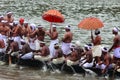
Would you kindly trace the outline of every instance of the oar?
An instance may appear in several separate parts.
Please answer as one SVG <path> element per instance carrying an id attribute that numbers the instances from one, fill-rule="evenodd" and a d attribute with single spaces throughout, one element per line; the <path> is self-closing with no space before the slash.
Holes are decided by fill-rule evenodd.
<path id="1" fill-rule="evenodd" d="M 11 55 L 9 54 L 8 53 L 9 57 L 9 64 L 10 66 L 12 62 L 11 61 Z"/>

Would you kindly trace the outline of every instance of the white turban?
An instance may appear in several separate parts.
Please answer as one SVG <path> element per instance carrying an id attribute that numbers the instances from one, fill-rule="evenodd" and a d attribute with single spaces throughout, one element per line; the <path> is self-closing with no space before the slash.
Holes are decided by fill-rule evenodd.
<path id="1" fill-rule="evenodd" d="M 36 25 L 32 23 L 32 24 L 29 25 L 32 27 L 32 30 L 35 30 L 36 26 Z"/>
<path id="2" fill-rule="evenodd" d="M 27 42 L 23 39 L 20 40 L 20 41 L 25 43 Z"/>
<path id="3" fill-rule="evenodd" d="M 67 29 L 71 29 L 71 26 L 67 25 L 65 28 Z"/>
<path id="4" fill-rule="evenodd" d="M 8 15 L 9 14 L 14 14 L 11 12 L 7 12 L 6 14 Z"/>
<path id="5" fill-rule="evenodd" d="M 116 26 L 115 28 L 114 26 L 113 31 L 118 32 L 119 30 Z"/>
<path id="6" fill-rule="evenodd" d="M 54 28 L 56 28 L 56 25 L 54 24 L 51 26 Z"/>
<path id="7" fill-rule="evenodd" d="M 102 50 L 104 52 L 108 52 L 108 49 L 105 47 L 103 47 Z"/>

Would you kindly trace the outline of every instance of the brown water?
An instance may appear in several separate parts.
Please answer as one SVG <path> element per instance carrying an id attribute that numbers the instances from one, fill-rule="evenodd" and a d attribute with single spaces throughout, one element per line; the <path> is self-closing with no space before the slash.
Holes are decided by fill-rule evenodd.
<path id="1" fill-rule="evenodd" d="M 77 26 L 80 21 L 86 17 L 90 17 L 91 16 L 96 17 L 103 21 L 104 25 L 105 26 L 101 29 L 102 43 L 103 45 L 109 48 L 111 46 L 113 37 L 111 31 L 114 26 L 118 26 L 119 28 L 120 22 L 120 0 L 0 0 L 0 14 L 3 15 L 8 11 L 12 11 L 14 14 L 15 20 L 19 20 L 20 17 L 24 17 L 26 21 L 27 21 L 30 23 L 35 23 L 36 25 L 40 24 L 46 28 L 46 29 L 50 29 L 49 28 L 50 23 L 45 21 L 41 18 L 42 13 L 47 10 L 50 9 L 56 9 L 61 11 L 65 18 L 65 22 L 60 24 L 57 24 L 58 26 L 59 38 L 60 40 L 64 32 L 63 27 L 64 27 L 69 24 L 70 25 L 72 26 L 72 32 L 74 32 L 74 38 L 73 43 L 77 40 L 81 41 L 81 44 L 82 46 L 90 42 L 90 31 L 79 29 Z M 80 75 L 71 75 L 58 73 L 44 72 L 40 70 L 30 69 L 31 68 L 20 69 L 12 67 L 6 66 L 0 66 L 0 80 L 104 80 L 104 78 L 93 77 L 92 75 L 88 75 L 85 77 L 79 74 Z M 49 40 L 50 40 L 48 36 L 46 36 L 45 41 L 47 41 L 49 46 Z"/>

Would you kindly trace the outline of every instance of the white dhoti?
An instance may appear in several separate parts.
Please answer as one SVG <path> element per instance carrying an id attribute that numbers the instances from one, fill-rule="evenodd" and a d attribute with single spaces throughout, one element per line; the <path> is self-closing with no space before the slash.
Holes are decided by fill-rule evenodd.
<path id="1" fill-rule="evenodd" d="M 120 47 L 119 47 L 115 49 L 114 48 L 114 52 L 113 56 L 117 57 L 115 58 L 120 58 Z"/>
<path id="2" fill-rule="evenodd" d="M 71 53 L 70 46 L 71 43 L 66 43 L 62 42 L 61 48 L 62 50 L 64 55 L 67 55 Z"/>
<path id="3" fill-rule="evenodd" d="M 56 64 L 60 64 L 64 62 L 65 60 L 65 58 L 63 57 L 55 59 L 54 60 L 53 58 L 52 63 Z"/>
<path id="4" fill-rule="evenodd" d="M 19 55 L 19 51 L 15 51 L 17 52 L 13 52 L 12 51 L 11 56 L 18 56 Z"/>
<path id="5" fill-rule="evenodd" d="M 50 56 L 52 59 L 55 55 L 55 51 L 54 44 L 59 43 L 59 40 L 57 39 L 55 40 L 51 40 L 49 48 L 50 52 Z"/>
<path id="6" fill-rule="evenodd" d="M 3 48 L 5 51 L 8 45 L 7 42 L 8 41 L 8 37 L 4 35 L 0 34 L 0 40 L 4 40 L 5 48 Z"/>
<path id="7" fill-rule="evenodd" d="M 19 46 L 19 49 L 22 49 L 21 42 L 21 37 L 19 36 L 15 36 L 17 37 L 13 37 L 13 40 L 17 42 Z"/>
<path id="8" fill-rule="evenodd" d="M 40 50 L 41 49 L 40 46 L 40 42 L 37 38 L 37 40 L 35 40 L 35 50 Z"/>
<path id="9" fill-rule="evenodd" d="M 32 50 L 36 50 L 36 45 L 34 41 L 34 38 L 30 38 L 30 40 L 28 44 L 29 44 L 29 45 Z"/>
<path id="10" fill-rule="evenodd" d="M 87 62 L 84 64 L 83 65 L 84 68 L 89 68 L 93 67 L 94 63 L 94 62 L 89 63 Z M 83 60 L 81 64 L 85 62 L 87 60 L 84 60 L 84 62 Z"/>
<path id="11" fill-rule="evenodd" d="M 34 58 L 35 60 L 44 61 L 49 61 L 51 59 L 50 56 L 50 55 L 43 57 L 45 56 L 35 55 L 34 54 Z"/>
<path id="12" fill-rule="evenodd" d="M 29 42 L 28 39 L 28 37 L 23 36 L 23 38 L 27 44 Z"/>
<path id="13" fill-rule="evenodd" d="M 67 60 L 67 66 L 70 66 L 79 64 L 79 60 L 75 61 Z"/>
<path id="14" fill-rule="evenodd" d="M 0 48 L 0 53 L 5 53 L 6 49 L 7 48 Z"/>
<path id="15" fill-rule="evenodd" d="M 107 68 L 106 67 L 106 65 L 105 64 L 101 64 L 101 65 L 96 64 L 96 68 L 103 69 Z M 111 63 L 108 67 L 108 69 L 114 68 L 113 67 Z"/>
<path id="16" fill-rule="evenodd" d="M 93 46 L 92 51 L 93 57 L 97 57 L 96 56 L 100 57 L 102 53 L 102 49 L 101 51 L 102 46 L 100 45 L 96 45 L 98 46 Z"/>
<path id="17" fill-rule="evenodd" d="M 33 57 L 33 52 L 30 52 L 25 54 L 20 58 L 23 59 L 32 59 Z"/>

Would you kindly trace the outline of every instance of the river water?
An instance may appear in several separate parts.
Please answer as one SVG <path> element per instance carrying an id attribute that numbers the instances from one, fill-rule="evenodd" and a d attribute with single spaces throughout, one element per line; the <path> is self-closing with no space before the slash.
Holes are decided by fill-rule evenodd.
<path id="1" fill-rule="evenodd" d="M 25 18 L 25 21 L 27 21 L 30 23 L 35 23 L 36 25 L 40 24 L 46 28 L 47 29 L 49 29 L 50 23 L 42 19 L 41 17 L 44 11 L 46 11 L 50 9 L 56 9 L 60 11 L 63 15 L 65 18 L 65 22 L 60 24 L 61 23 L 57 24 L 57 29 L 59 33 L 59 39 L 61 38 L 64 32 L 64 30 L 63 28 L 67 25 L 71 25 L 74 36 L 73 43 L 77 40 L 79 40 L 81 42 L 81 46 L 84 46 L 85 44 L 90 42 L 90 31 L 84 30 L 77 27 L 77 26 L 81 20 L 87 17 L 93 16 L 98 18 L 104 23 L 104 27 L 99 30 L 101 30 L 102 42 L 103 45 L 109 48 L 112 44 L 112 40 L 114 36 L 113 36 L 111 32 L 112 28 L 116 26 L 119 27 L 120 27 L 120 0 L 0 0 L 0 15 L 6 15 L 4 14 L 8 11 L 12 11 L 14 16 L 15 20 L 19 20 L 20 17 Z M 0 80 L 93 80 L 103 80 L 103 78 L 98 78 L 90 76 L 82 77 L 82 75 L 75 75 L 59 74 L 47 72 L 42 72 L 41 70 L 37 70 L 28 68 L 23 69 L 19 69 L 7 66 L 0 66 Z M 50 37 L 46 36 L 45 41 L 48 41 L 48 46 L 49 44 L 49 38 Z"/>

